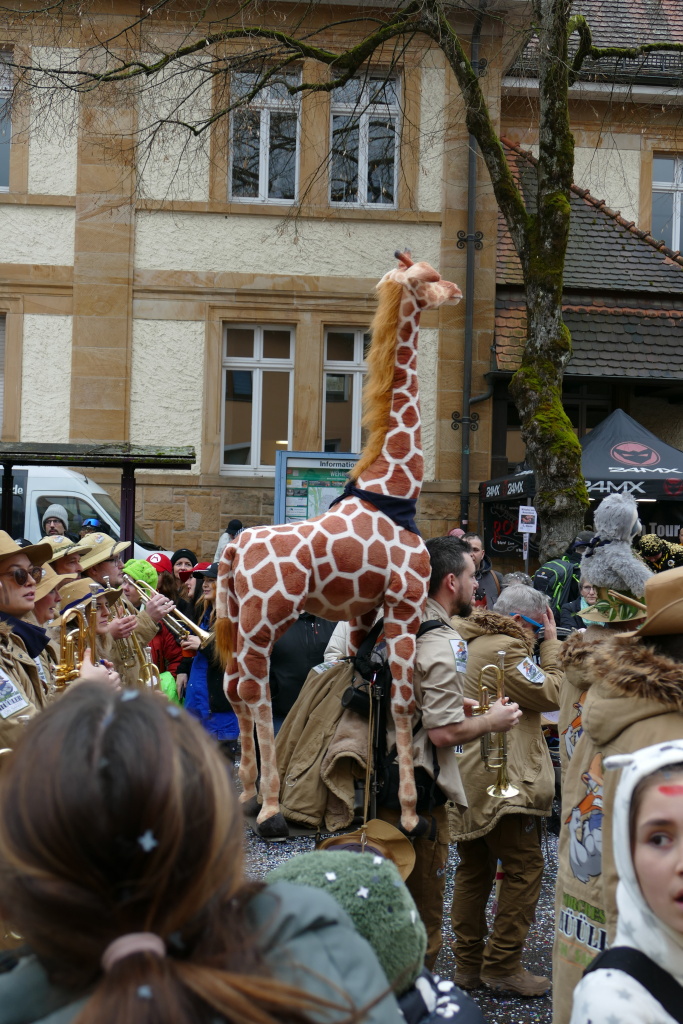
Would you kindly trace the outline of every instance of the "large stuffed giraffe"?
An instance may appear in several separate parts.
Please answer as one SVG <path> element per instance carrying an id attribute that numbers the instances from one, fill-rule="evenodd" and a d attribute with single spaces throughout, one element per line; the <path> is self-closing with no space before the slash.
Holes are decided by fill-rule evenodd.
<path id="1" fill-rule="evenodd" d="M 364 400 L 368 441 L 343 493 L 325 514 L 300 522 L 248 529 L 225 548 L 218 570 L 217 599 L 217 647 L 226 667 L 226 693 L 239 719 L 242 745 L 240 776 L 243 787 L 242 802 L 255 806 L 257 769 L 253 729 L 255 723 L 261 758 L 261 808 L 257 820 L 261 835 L 271 839 L 289 834 L 279 806 L 279 785 L 268 680 L 271 647 L 303 611 L 335 621 L 351 620 L 350 653 L 354 653 L 373 623 L 378 608 L 383 607 L 385 640 L 392 677 L 391 708 L 395 724 L 402 826 L 410 834 L 420 827 L 412 762 L 413 666 L 417 633 L 426 599 L 430 574 L 429 556 L 413 519 L 423 476 L 417 370 L 417 339 L 421 311 L 460 301 L 461 291 L 424 262 L 413 264 L 407 254 L 395 253 L 400 266 L 386 274 L 378 284 L 379 304 L 373 323 Z"/>

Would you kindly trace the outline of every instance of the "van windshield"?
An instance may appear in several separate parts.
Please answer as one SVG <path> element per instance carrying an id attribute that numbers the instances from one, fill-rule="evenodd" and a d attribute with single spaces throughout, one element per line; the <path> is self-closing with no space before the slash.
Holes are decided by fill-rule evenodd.
<path id="1" fill-rule="evenodd" d="M 102 507 L 112 518 L 120 531 L 120 517 L 121 519 L 120 506 L 111 497 L 108 493 L 97 493 L 96 498 L 98 502 Z M 143 528 L 136 524 L 134 534 L 134 539 L 136 543 L 150 550 L 158 550 L 159 546 L 152 540 Z"/>

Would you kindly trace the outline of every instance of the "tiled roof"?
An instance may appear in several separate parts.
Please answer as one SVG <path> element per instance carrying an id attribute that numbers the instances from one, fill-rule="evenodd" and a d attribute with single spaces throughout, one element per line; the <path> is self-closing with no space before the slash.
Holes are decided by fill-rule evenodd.
<path id="1" fill-rule="evenodd" d="M 602 290 L 657 292 L 683 294 L 683 257 L 637 227 L 634 222 L 625 220 L 621 215 L 590 195 L 588 190 L 571 186 L 571 222 L 565 266 L 565 288 L 594 288 L 597 280 Z M 535 158 L 507 139 L 503 138 L 514 174 L 524 193 L 528 208 L 532 208 L 536 185 Z M 497 278 L 500 283 L 518 284 L 523 281 L 518 258 L 502 216 L 500 215 Z"/>
<path id="2" fill-rule="evenodd" d="M 584 14 L 590 26 L 595 46 L 634 47 L 645 43 L 660 42 L 683 42 L 683 3 L 679 0 L 575 0 L 572 10 L 574 14 Z M 598 62 L 585 60 L 580 76 L 581 80 L 651 83 L 668 83 L 679 82 L 683 68 L 683 54 L 674 52 L 658 52 L 629 59 L 605 59 Z M 508 73 L 521 77 L 536 77 L 538 39 L 534 34 Z M 578 43 L 578 35 L 574 34 L 570 41 L 570 57 L 574 56 Z"/>
<path id="3" fill-rule="evenodd" d="M 563 318 L 572 335 L 573 353 L 566 372 L 574 375 L 683 380 L 683 256 L 673 252 L 583 190 L 573 185 L 571 192 L 572 214 L 564 279 Z M 523 296 L 521 267 L 502 216 L 499 221 L 495 339 L 497 367 L 502 370 L 515 371 L 519 366 L 526 335 L 526 314 Z M 536 159 L 504 138 L 514 177 L 523 190 L 529 207 L 534 196 Z"/>
<path id="4" fill-rule="evenodd" d="M 683 375 L 682 345 L 683 335 L 683 302 L 680 309 L 609 307 L 598 300 L 582 305 L 564 304 L 563 317 L 572 337 L 573 354 L 566 371 L 568 375 L 663 379 L 681 379 Z M 499 369 L 514 372 L 519 366 L 526 336 L 526 314 L 523 299 L 498 295 L 495 330 L 497 363 Z"/>

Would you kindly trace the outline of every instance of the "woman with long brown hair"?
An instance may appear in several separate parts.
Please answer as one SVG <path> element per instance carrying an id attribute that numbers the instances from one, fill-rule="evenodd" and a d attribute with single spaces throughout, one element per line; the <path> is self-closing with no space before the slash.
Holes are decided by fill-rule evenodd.
<path id="1" fill-rule="evenodd" d="M 84 1024 L 290 1024 L 348 1022 L 401 1024 L 398 1008 L 371 948 L 355 931 L 347 915 L 327 893 L 282 882 L 267 887 L 244 879 L 241 812 L 225 763 L 200 726 L 177 707 L 141 690 L 116 694 L 101 684 L 82 684 L 32 720 L 14 751 L 0 759 L 0 910 L 14 932 L 20 934 L 30 951 L 9 973 L 0 974 L 0 1024 L 43 1021 Z"/>

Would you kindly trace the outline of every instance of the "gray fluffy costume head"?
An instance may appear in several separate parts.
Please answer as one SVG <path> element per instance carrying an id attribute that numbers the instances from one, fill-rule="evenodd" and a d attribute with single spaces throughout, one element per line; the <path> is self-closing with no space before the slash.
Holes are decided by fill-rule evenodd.
<path id="1" fill-rule="evenodd" d="M 269 873 L 266 879 L 268 883 L 282 880 L 325 890 L 338 902 L 351 918 L 357 930 L 373 948 L 390 984 L 394 985 L 399 994 L 411 988 L 422 969 L 427 943 L 426 931 L 412 898 L 393 862 L 372 854 L 346 851 L 318 850 L 294 857 Z"/>
<path id="2" fill-rule="evenodd" d="M 633 550 L 631 542 L 640 529 L 637 505 L 631 495 L 613 494 L 603 500 L 594 516 L 595 536 L 582 557 L 580 571 L 582 578 L 597 587 L 608 588 L 642 598 L 646 580 L 653 574 Z"/>

